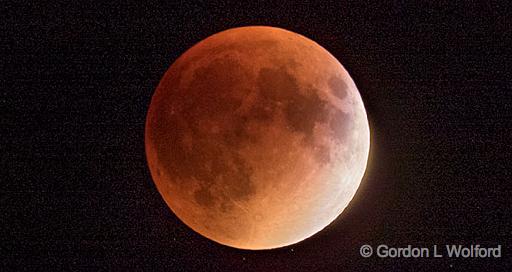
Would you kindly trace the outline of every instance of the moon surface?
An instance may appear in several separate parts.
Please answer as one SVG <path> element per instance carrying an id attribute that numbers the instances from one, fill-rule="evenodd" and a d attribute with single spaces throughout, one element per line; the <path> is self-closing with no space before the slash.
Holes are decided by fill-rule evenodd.
<path id="1" fill-rule="evenodd" d="M 324 228 L 342 213 L 354 196 L 366 169 L 370 143 L 369 128 L 366 112 L 360 95 L 353 81 L 345 69 L 329 52 L 308 38 L 280 28 L 256 26 L 230 29 L 211 36 L 193 46 L 175 61 L 162 78 L 152 98 L 146 121 L 145 144 L 147 159 L 152 177 L 162 197 L 174 213 L 188 226 L 205 237 L 228 246 L 245 249 L 267 249 L 285 246 L 304 240 Z"/>

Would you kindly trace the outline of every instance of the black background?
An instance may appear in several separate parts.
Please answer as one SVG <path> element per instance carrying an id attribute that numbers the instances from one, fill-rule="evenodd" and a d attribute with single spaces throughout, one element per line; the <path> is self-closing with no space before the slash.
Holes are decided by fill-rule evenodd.
<path id="1" fill-rule="evenodd" d="M 2 165 L 0 205 L 2 226 L 0 234 L 1 264 L 6 270 L 34 269 L 71 270 L 78 269 L 200 271 L 290 271 L 401 270 L 434 266 L 442 270 L 468 269 L 510 272 L 512 256 L 511 176 L 512 95 L 511 66 L 512 16 L 508 2 L 485 1 L 456 5 L 449 1 L 437 4 L 420 4 L 407 1 L 369 3 L 362 1 L 321 4 L 317 1 L 288 4 L 284 2 L 241 4 L 215 4 L 162 1 L 154 4 L 144 1 L 101 4 L 87 1 L 38 3 L 22 2 L 1 4 L 1 86 Z M 371 155 L 366 175 L 356 196 L 342 216 L 317 235 L 298 244 L 271 251 L 245 251 L 219 245 L 191 231 L 167 207 L 154 186 L 145 160 L 144 141 L 144 121 L 151 97 L 161 77 L 176 58 L 195 43 L 219 31 L 244 25 L 267 25 L 281 27 L 304 35 L 318 42 L 342 62 L 358 86 L 368 112 L 372 137 Z M 359 248 L 362 244 L 400 246 L 425 246 L 452 244 L 494 246 L 501 244 L 503 257 L 499 259 L 385 259 L 360 257 Z"/>

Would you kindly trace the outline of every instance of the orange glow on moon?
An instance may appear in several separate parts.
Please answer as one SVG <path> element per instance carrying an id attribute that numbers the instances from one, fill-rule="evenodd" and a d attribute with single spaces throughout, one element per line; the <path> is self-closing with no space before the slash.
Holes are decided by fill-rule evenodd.
<path id="1" fill-rule="evenodd" d="M 370 141 L 369 126 L 363 102 L 353 81 L 341 64 L 321 46 L 299 34 L 273 27 L 243 27 L 220 32 L 200 42 L 180 56 L 163 77 L 152 99 L 146 121 L 145 144 L 148 163 L 154 181 L 163 198 L 175 214 L 187 225 L 200 234 L 221 244 L 244 249 L 265 249 L 281 247 L 299 242 L 321 230 L 341 214 L 353 197 L 360 183 L 367 165 Z"/>

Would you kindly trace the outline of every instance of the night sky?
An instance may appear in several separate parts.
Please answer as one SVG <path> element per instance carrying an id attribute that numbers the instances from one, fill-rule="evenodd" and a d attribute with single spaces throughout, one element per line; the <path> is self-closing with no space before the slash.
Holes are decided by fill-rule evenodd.
<path id="1" fill-rule="evenodd" d="M 0 103 L 2 135 L 0 205 L 0 265 L 3 270 L 69 270 L 266 271 L 306 271 L 401 270 L 434 266 L 440 270 L 485 269 L 491 271 L 510 271 L 512 264 L 512 168 L 511 164 L 512 126 L 512 20 L 511 5 L 506 2 L 484 1 L 480 4 L 455 5 L 450 1 L 437 5 L 399 1 L 392 3 L 353 1 L 342 3 L 287 4 L 276 1 L 246 5 L 162 1 L 158 3 L 132 2 L 102 4 L 79 2 L 28 3 L 33 1 L 20 1 L 16 4 L 5 3 L 1 8 L 1 98 Z M 369 118 L 372 142 L 367 172 L 355 197 L 343 214 L 323 231 L 300 243 L 280 249 L 264 251 L 246 251 L 219 245 L 192 231 L 171 212 L 153 184 L 146 161 L 144 146 L 144 124 L 151 97 L 167 68 L 186 50 L 201 40 L 222 30 L 246 25 L 265 25 L 285 28 L 316 41 L 334 55 L 350 73 L 361 93 Z M 362 244 L 425 247 L 450 244 L 493 246 L 502 245 L 502 258 L 496 259 L 398 259 L 362 258 L 358 251 Z"/>

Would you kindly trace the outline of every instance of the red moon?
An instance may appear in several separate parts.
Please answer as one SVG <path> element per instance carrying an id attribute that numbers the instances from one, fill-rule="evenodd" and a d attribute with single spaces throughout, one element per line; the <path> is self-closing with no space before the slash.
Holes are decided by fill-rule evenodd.
<path id="1" fill-rule="evenodd" d="M 211 36 L 193 46 L 175 61 L 162 78 L 152 98 L 146 121 L 145 144 L 147 159 L 152 177 L 162 197 L 173 212 L 188 226 L 202 235 L 221 244 L 244 249 L 267 249 L 285 246 L 304 240 L 324 228 L 342 213 L 354 196 L 366 169 L 370 143 L 369 125 L 362 99 L 353 81 L 345 69 L 329 52 L 308 38 L 280 28 L 256 26 L 230 29 Z"/>

